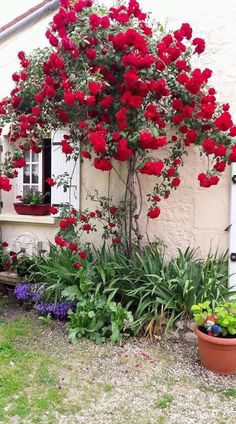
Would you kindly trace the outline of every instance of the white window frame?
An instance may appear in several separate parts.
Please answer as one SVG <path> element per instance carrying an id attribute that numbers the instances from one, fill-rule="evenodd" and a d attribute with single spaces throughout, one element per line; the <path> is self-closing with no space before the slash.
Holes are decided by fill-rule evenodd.
<path id="1" fill-rule="evenodd" d="M 30 186 L 30 188 L 33 188 L 34 186 L 38 186 L 38 190 L 37 191 L 43 192 L 43 152 L 38 153 L 38 162 L 34 162 L 33 163 L 32 158 L 33 153 L 32 150 L 29 151 L 30 155 L 30 159 L 29 163 L 30 167 L 30 175 L 32 175 L 32 165 L 34 164 L 38 164 L 38 183 L 24 183 L 23 179 L 24 175 L 24 168 L 22 168 L 18 170 L 17 186 L 17 191 L 16 195 L 23 195 L 23 192 L 24 186 Z"/>

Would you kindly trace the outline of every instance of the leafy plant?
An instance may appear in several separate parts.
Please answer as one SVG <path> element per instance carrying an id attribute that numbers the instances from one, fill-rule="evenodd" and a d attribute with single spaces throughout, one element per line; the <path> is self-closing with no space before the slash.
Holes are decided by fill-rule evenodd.
<path id="1" fill-rule="evenodd" d="M 48 326 L 52 324 L 52 317 L 51 313 L 49 313 L 45 316 L 40 316 L 39 319 L 41 321 L 43 325 Z"/>
<path id="2" fill-rule="evenodd" d="M 36 259 L 27 255 L 21 255 L 23 256 L 19 256 L 17 261 L 16 268 L 16 269 L 18 276 L 26 277 L 30 275 L 33 270 L 36 270 L 35 263 Z"/>
<path id="3" fill-rule="evenodd" d="M 204 327 L 209 335 L 217 336 L 221 335 L 223 336 L 232 335 L 236 335 L 236 303 L 225 303 L 214 308 L 211 306 L 211 302 L 207 300 L 203 303 L 201 303 L 192 306 L 192 310 L 195 323 L 199 326 Z"/>
<path id="4" fill-rule="evenodd" d="M 17 199 L 22 203 L 28 205 L 37 205 L 42 204 L 47 193 L 44 195 L 39 191 L 35 191 L 32 189 L 31 189 L 23 196 L 17 196 Z"/>
<path id="5" fill-rule="evenodd" d="M 72 342 L 77 338 L 86 337 L 97 342 L 103 342 L 108 339 L 115 343 L 121 342 L 125 334 L 124 332 L 129 326 L 132 321 L 132 314 L 119 304 L 104 296 L 96 294 L 85 298 L 77 304 L 76 312 L 69 312 L 70 324 L 69 334 L 69 338 Z"/>

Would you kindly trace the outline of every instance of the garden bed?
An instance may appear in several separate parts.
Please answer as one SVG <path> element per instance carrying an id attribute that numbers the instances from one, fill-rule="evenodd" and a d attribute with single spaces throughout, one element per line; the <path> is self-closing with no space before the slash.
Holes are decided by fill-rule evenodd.
<path id="1" fill-rule="evenodd" d="M 72 345 L 67 342 L 66 325 L 54 321 L 48 326 L 44 326 L 32 312 L 25 313 L 19 306 L 7 305 L 8 299 L 0 299 L 0 396 L 1 400 L 0 415 L 1 422 L 12 423 L 18 422 L 69 423 L 73 422 L 95 424 L 122 423 L 159 424 L 207 422 L 211 424 L 235 423 L 236 377 L 220 377 L 204 370 L 200 365 L 195 343 L 187 343 L 183 340 L 172 336 L 169 340 L 157 339 L 153 343 L 145 339 L 131 339 L 119 347 L 108 343 L 99 345 L 83 339 Z"/>

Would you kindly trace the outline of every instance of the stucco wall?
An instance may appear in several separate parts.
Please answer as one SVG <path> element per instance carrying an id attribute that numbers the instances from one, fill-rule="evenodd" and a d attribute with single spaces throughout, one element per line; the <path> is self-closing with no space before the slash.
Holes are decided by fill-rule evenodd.
<path id="1" fill-rule="evenodd" d="M 193 149 L 186 161 L 186 165 L 182 172 L 182 184 L 162 206 L 162 211 L 159 219 L 150 222 L 148 228 L 151 238 L 158 237 L 165 241 L 170 255 L 174 254 L 177 248 L 184 248 L 188 245 L 195 246 L 200 246 L 200 251 L 203 256 L 211 246 L 226 249 L 228 245 L 228 233 L 224 230 L 229 224 L 229 199 L 230 183 L 229 172 L 225 174 L 221 182 L 217 187 L 209 189 L 200 189 L 198 185 L 197 176 L 199 172 L 206 169 L 202 160 L 198 158 L 197 152 Z M 194 36 L 199 36 L 206 39 L 207 46 L 206 51 L 200 58 L 197 66 L 210 68 L 214 71 L 212 81 L 217 89 L 219 100 L 230 102 L 232 114 L 236 116 L 236 34 L 234 30 L 236 22 L 236 5 L 235 0 L 227 0 L 227 5 L 219 0 L 180 0 L 176 1 L 172 0 L 139 0 L 144 10 L 152 11 L 155 17 L 169 28 L 177 29 L 182 22 L 189 22 L 194 30 Z M 0 87 L 0 97 L 8 93 L 11 84 L 10 75 L 15 70 L 17 63 L 16 54 L 19 49 L 29 51 L 34 47 L 45 45 L 44 35 L 46 23 L 49 19 L 45 19 L 31 29 L 29 29 L 8 42 L 0 50 L 0 76 L 4 83 Z M 107 195 L 108 179 L 107 174 L 96 172 L 91 165 L 87 164 L 81 166 L 81 209 L 86 207 L 90 204 L 86 199 L 86 189 L 91 192 L 98 187 Z M 111 185 L 119 199 L 122 183 L 114 175 Z M 152 179 L 142 177 L 144 193 L 149 192 Z M 142 220 L 143 233 L 145 232 L 146 222 L 146 213 L 144 209 Z M 10 226 L 5 224 L 2 227 L 6 239 Z M 40 226 L 34 231 L 46 233 L 48 229 Z M 11 206 L 11 194 L 7 194 L 5 198 Z M 15 225 L 13 231 L 21 231 L 22 227 Z M 105 0 L 104 4 L 111 4 L 111 1 Z M 53 229 L 48 236 L 52 237 Z M 96 239 L 99 241 L 99 234 Z"/>

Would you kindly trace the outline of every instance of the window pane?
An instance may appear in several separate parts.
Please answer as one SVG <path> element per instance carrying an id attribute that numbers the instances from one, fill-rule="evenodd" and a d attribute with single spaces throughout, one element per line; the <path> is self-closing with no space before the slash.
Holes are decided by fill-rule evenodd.
<path id="1" fill-rule="evenodd" d="M 24 187 L 23 185 L 23 196 L 24 196 L 30 192 L 30 186 L 29 185 L 25 185 Z"/>
<path id="2" fill-rule="evenodd" d="M 28 165 L 24 167 L 23 176 L 23 183 L 25 184 L 30 183 L 30 165 Z"/>
<path id="3" fill-rule="evenodd" d="M 30 162 L 30 151 L 25 151 L 24 153 L 24 157 L 26 162 Z"/>
<path id="4" fill-rule="evenodd" d="M 39 154 L 37 153 L 32 152 L 32 162 L 38 162 L 39 160 Z"/>
<path id="5" fill-rule="evenodd" d="M 38 164 L 33 164 L 32 167 L 32 183 L 36 184 L 38 183 L 38 179 L 39 169 Z"/>

